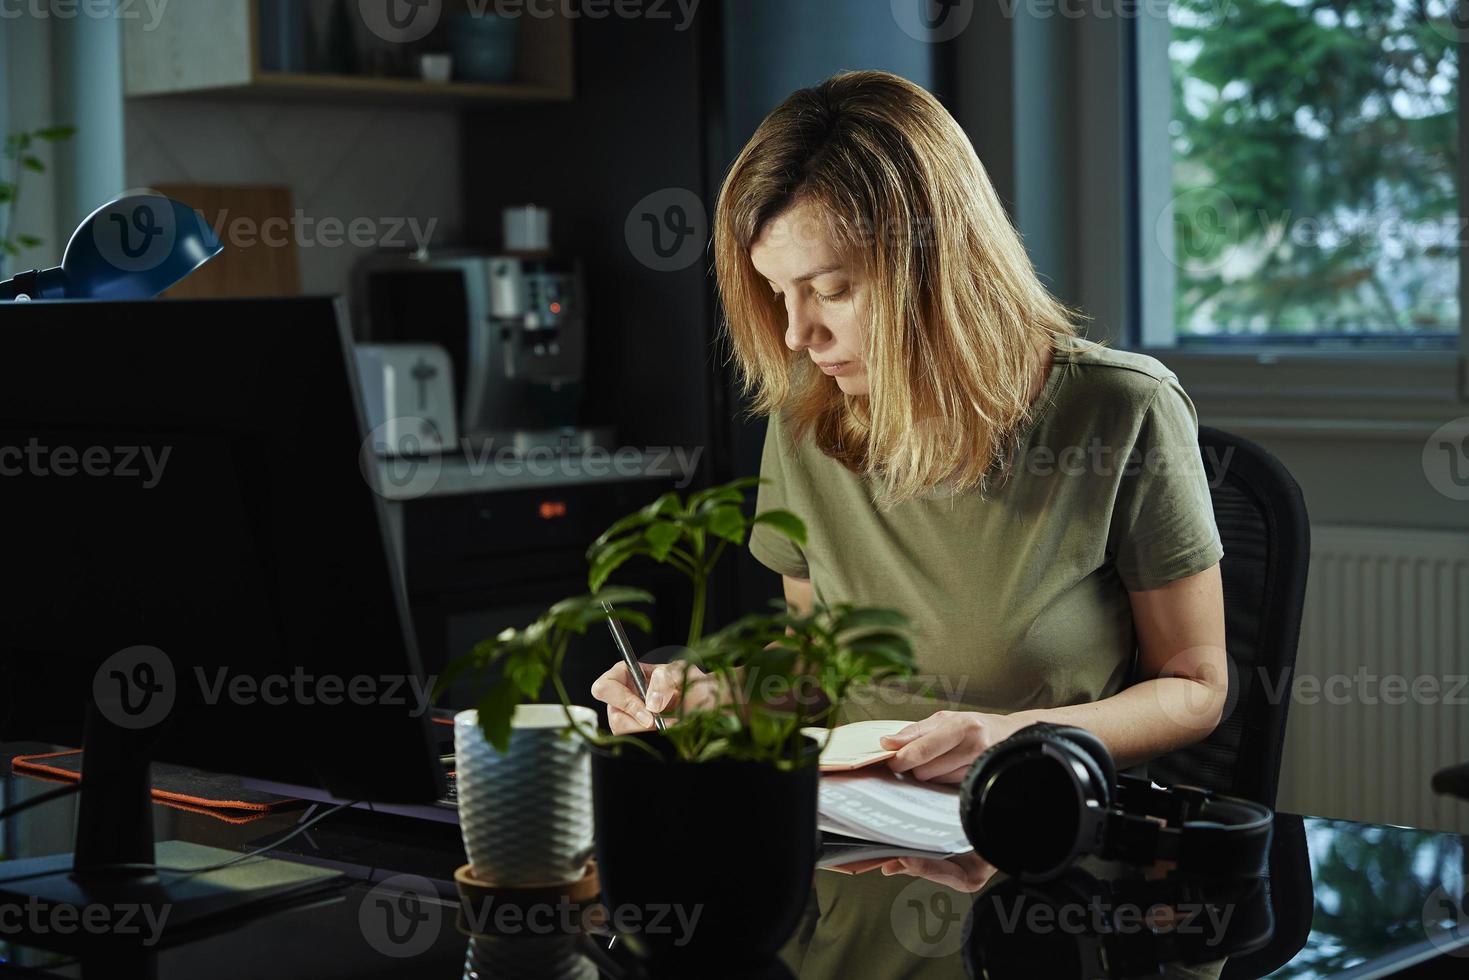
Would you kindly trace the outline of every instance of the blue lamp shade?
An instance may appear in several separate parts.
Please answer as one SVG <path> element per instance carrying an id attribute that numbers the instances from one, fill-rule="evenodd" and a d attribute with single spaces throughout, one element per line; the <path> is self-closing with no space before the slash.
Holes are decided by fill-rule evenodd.
<path id="1" fill-rule="evenodd" d="M 83 221 L 69 240 L 60 267 L 24 273 L 0 284 L 0 301 L 24 298 L 41 300 L 64 299 L 132 300 L 153 298 L 177 283 L 224 250 L 218 238 L 200 213 L 182 203 L 154 193 L 123 196 L 96 210 Z"/>

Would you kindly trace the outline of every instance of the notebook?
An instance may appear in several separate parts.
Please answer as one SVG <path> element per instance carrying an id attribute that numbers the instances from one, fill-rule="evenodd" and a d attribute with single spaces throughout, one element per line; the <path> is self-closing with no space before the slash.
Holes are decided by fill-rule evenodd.
<path id="1" fill-rule="evenodd" d="M 823 833 L 817 868 L 851 875 L 862 874 L 880 867 L 893 859 L 904 857 L 943 858 L 954 856 L 952 854 L 864 841 L 828 833 Z"/>
<path id="2" fill-rule="evenodd" d="M 883 767 L 863 772 L 839 773 L 822 776 L 819 788 L 818 827 L 821 831 L 859 840 L 939 854 L 954 854 L 972 850 L 960 821 L 958 787 L 927 783 L 895 774 Z"/>
<path id="3" fill-rule="evenodd" d="M 891 759 L 897 751 L 883 748 L 879 740 L 883 735 L 892 735 L 909 726 L 912 722 L 893 720 L 867 720 L 839 726 L 833 730 L 820 758 L 820 769 L 823 773 L 851 771 Z M 829 730 L 819 727 L 802 728 L 803 733 L 815 739 L 820 743 L 825 742 Z"/>

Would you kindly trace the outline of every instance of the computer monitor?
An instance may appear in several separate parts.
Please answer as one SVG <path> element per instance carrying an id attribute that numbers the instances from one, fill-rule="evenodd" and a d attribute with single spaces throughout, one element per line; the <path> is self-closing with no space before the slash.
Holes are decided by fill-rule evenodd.
<path id="1" fill-rule="evenodd" d="M 43 302 L 0 306 L 0 531 L 0 737 L 83 746 L 83 774 L 76 854 L 54 867 L 0 862 L 0 892 L 75 901 L 97 882 L 117 883 L 119 864 L 170 863 L 151 838 L 149 759 L 321 788 L 346 801 L 432 802 L 444 793 L 403 585 L 390 549 L 383 506 L 363 457 L 365 425 L 344 318 L 330 297 L 249 301 Z M 173 904 L 251 890 L 237 876 L 212 892 L 207 874 L 180 882 Z M 290 871 L 257 874 L 266 891 L 293 887 Z"/>

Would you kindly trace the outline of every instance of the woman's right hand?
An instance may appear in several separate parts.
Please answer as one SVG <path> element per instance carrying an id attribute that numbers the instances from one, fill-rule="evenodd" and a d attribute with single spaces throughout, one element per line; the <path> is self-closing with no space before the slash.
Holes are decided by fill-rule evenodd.
<path id="1" fill-rule="evenodd" d="M 651 730 L 655 727 L 654 713 L 666 713 L 679 703 L 681 689 L 685 687 L 686 711 L 709 707 L 717 703 L 713 677 L 684 661 L 674 661 L 667 664 L 639 664 L 648 684 L 649 704 L 644 704 L 625 664 L 619 662 L 599 677 L 591 687 L 592 696 L 607 705 L 609 724 L 614 735 Z M 675 719 L 665 717 L 665 723 L 670 723 Z"/>

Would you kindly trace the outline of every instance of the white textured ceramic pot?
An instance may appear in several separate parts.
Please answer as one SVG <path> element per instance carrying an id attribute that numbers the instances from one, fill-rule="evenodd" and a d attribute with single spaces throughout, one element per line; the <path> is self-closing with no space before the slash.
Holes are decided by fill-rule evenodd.
<path id="1" fill-rule="evenodd" d="M 581 879 L 593 848 L 593 828 L 589 747 L 579 736 L 565 736 L 568 725 L 564 707 L 558 704 L 518 705 L 512 720 L 512 733 L 508 751 L 501 756 L 484 738 L 475 709 L 459 712 L 455 717 L 456 780 L 462 838 L 475 878 L 492 885 L 532 885 Z M 593 709 L 573 705 L 570 710 L 577 723 L 594 729 L 598 719 Z"/>
<path id="2" fill-rule="evenodd" d="M 468 943 L 463 980 L 513 980 L 517 978 L 532 978 L 548 980 L 596 980 L 601 975 L 597 965 L 584 954 L 584 936 L 534 936 L 517 935 L 506 937 L 473 936 Z"/>

